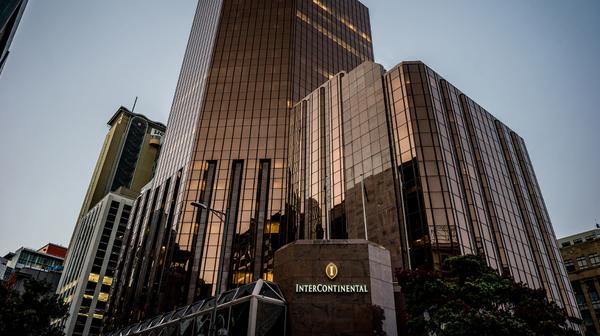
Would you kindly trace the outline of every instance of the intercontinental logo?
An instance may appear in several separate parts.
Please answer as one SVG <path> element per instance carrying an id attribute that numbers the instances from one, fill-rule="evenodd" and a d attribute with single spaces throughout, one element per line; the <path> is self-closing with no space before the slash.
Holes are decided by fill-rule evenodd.
<path id="1" fill-rule="evenodd" d="M 331 280 L 335 279 L 338 273 L 338 269 L 337 267 L 334 263 L 330 262 L 326 267 L 325 272 L 328 278 Z"/>
<path id="2" fill-rule="evenodd" d="M 295 284 L 295 292 L 298 293 L 368 293 L 368 288 L 366 284 L 333 284 Z M 338 274 L 338 269 L 337 265 L 331 262 L 325 266 L 325 274 L 330 280 L 334 280 Z"/>

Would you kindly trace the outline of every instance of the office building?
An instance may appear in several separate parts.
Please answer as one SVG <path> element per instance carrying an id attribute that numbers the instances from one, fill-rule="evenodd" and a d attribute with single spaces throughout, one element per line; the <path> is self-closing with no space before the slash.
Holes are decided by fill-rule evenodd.
<path id="1" fill-rule="evenodd" d="M 164 125 L 149 119 L 143 115 L 132 112 L 121 106 L 108 121 L 109 128 L 97 162 L 76 224 L 69 244 L 70 248 L 66 258 L 65 269 L 59 285 L 58 293 L 69 305 L 69 317 L 61 322 L 68 335 L 99 335 L 108 299 L 127 221 L 130 215 L 132 203 L 144 186 L 150 182 L 154 173 L 165 129 Z M 48 250 L 53 251 L 52 246 L 48 246 Z"/>
<path id="2" fill-rule="evenodd" d="M 217 288 L 224 290 L 262 279 L 272 280 L 273 252 L 291 239 L 286 222 L 286 198 L 285 171 L 289 111 L 293 104 L 339 71 L 348 70 L 373 57 L 368 9 L 356 0 L 330 1 L 306 0 L 211 1 L 201 0 L 198 4 L 168 123 L 168 129 L 152 188 L 135 201 L 139 216 L 133 218 L 132 230 L 111 308 L 114 312 L 110 325 L 123 324 L 202 299 L 215 293 Z M 229 208 L 229 232 L 223 232 L 222 221 L 214 213 L 190 206 L 191 201 L 200 201 L 219 212 Z M 223 270 L 219 255 L 222 234 L 228 238 Z M 217 284 L 217 274 L 222 271 L 222 283 Z"/>
<path id="3" fill-rule="evenodd" d="M 22 247 L 13 253 L 7 254 L 4 258 L 8 259 L 7 268 L 13 271 L 24 268 L 29 268 L 43 270 L 60 270 L 63 265 L 64 260 L 62 257 L 46 253 L 40 250 L 36 250 L 24 247 Z M 67 250 L 63 247 L 62 249 Z"/>
<path id="4" fill-rule="evenodd" d="M 367 62 L 350 72 L 338 74 L 294 106 L 291 116 L 289 141 L 290 225 L 297 239 L 366 238 L 389 249 L 393 269 L 410 268 L 440 269 L 443 259 L 453 255 L 478 254 L 493 268 L 533 288 L 544 288 L 549 299 L 566 308 L 570 316 L 580 316 L 559 252 L 554 233 L 524 141 L 521 137 L 422 62 L 403 62 L 387 72 L 378 64 Z"/>
<path id="5" fill-rule="evenodd" d="M 586 328 L 586 335 L 600 335 L 600 232 L 600 228 L 595 229 L 559 239 L 558 241 L 563 260 L 573 289 L 577 304 L 581 312 L 583 323 Z"/>
<path id="6" fill-rule="evenodd" d="M 9 49 L 20 21 L 25 9 L 28 0 L 3 0 L 0 4 L 0 75 L 5 64 L 9 54 Z"/>
<path id="7" fill-rule="evenodd" d="M 9 253 L 2 258 L 7 261 L 4 267 L 0 266 L 5 271 L 0 270 L 0 280 L 4 280 L 11 287 L 20 291 L 24 291 L 24 282 L 29 279 L 47 282 L 53 292 L 56 290 L 60 279 L 63 268 L 64 256 L 66 252 L 66 248 L 55 244 L 48 244 L 37 250 L 24 247 L 19 248 L 17 251 Z M 52 245 L 53 253 L 47 253 L 47 246 Z"/>
<path id="8" fill-rule="evenodd" d="M 534 288 L 541 288 L 573 317 L 580 317 L 539 187 L 523 139 L 463 93 L 421 62 L 404 62 L 387 72 L 373 61 L 368 9 L 357 1 L 227 1 L 199 2 L 172 107 L 164 146 L 152 187 L 138 197 L 126 236 L 127 252 L 120 258 L 116 285 L 112 288 L 108 326 L 112 329 L 203 300 L 218 292 L 230 290 L 260 279 L 278 281 L 273 271 L 274 252 L 291 241 L 307 239 L 366 239 L 389 250 L 391 269 L 418 268 L 439 269 L 445 257 L 471 253 L 483 256 L 490 266 Z M 192 206 L 194 201 L 211 209 Z"/>
<path id="9" fill-rule="evenodd" d="M 165 126 L 158 122 L 152 121 L 143 115 L 134 113 L 121 106 L 108 121 L 109 130 L 106 136 L 98 159 L 82 206 L 79 217 L 84 215 L 110 192 L 116 191 L 120 187 L 124 187 L 133 191 L 138 192 L 150 181 L 154 173 L 155 164 L 160 152 L 161 140 L 165 130 Z"/>
<path id="10" fill-rule="evenodd" d="M 122 246 L 122 242 L 128 220 L 131 214 L 132 203 L 138 194 L 121 187 L 114 192 L 110 192 L 84 215 L 79 221 L 69 246 L 69 252 L 65 261 L 65 266 L 58 288 L 58 293 L 65 303 L 69 304 L 68 317 L 60 322 L 64 329 L 66 335 L 99 335 L 114 275 L 116 265 Z"/>

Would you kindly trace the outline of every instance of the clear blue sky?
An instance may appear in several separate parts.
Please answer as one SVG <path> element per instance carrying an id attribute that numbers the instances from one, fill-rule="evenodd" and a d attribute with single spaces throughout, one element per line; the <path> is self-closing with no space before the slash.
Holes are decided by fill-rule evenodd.
<path id="1" fill-rule="evenodd" d="M 104 1 L 57 0 L 47 1 L 30 0 L 12 45 L 12 52 L 0 78 L 0 114 L 3 127 L 0 133 L 0 255 L 24 245 L 35 248 L 49 242 L 67 245 L 107 129 L 106 123 L 119 105 L 131 106 L 135 96 L 140 96 L 136 111 L 166 123 L 197 0 L 160 1 L 156 0 Z M 422 60 L 507 124 L 526 140 L 558 237 L 593 228 L 595 217 L 600 219 L 599 136 L 600 116 L 600 0 L 516 0 L 488 1 L 474 0 L 364 0 L 370 9 L 376 60 L 388 68 L 404 60 Z"/>

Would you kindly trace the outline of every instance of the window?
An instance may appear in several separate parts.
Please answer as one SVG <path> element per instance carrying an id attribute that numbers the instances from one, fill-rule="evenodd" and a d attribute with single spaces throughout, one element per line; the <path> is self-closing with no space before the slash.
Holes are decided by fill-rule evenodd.
<path id="1" fill-rule="evenodd" d="M 568 259 L 564 261 L 564 266 L 565 264 L 566 269 L 568 272 L 572 272 L 576 270 L 576 269 L 572 260 L 570 259 Z"/>
<path id="2" fill-rule="evenodd" d="M 574 240 L 573 239 L 573 244 L 578 244 L 583 242 L 583 239 L 582 238 L 578 238 Z"/>
<path id="3" fill-rule="evenodd" d="M 576 300 L 579 306 L 580 305 L 584 305 L 586 304 L 585 299 L 583 293 L 583 291 L 579 282 L 571 282 L 571 283 Z"/>
<path id="4" fill-rule="evenodd" d="M 90 273 L 89 277 L 88 278 L 89 281 L 94 282 L 98 282 L 99 278 L 99 275 L 94 273 Z"/>
<path id="5" fill-rule="evenodd" d="M 587 291 L 590 299 L 593 304 L 598 303 L 600 300 L 600 296 L 599 298 L 598 293 L 595 286 L 594 280 L 588 280 L 587 282 L 586 280 Z"/>
<path id="6" fill-rule="evenodd" d="M 563 247 L 571 246 L 571 242 L 569 241 L 565 242 L 564 242 L 560 245 Z"/>
<path id="7" fill-rule="evenodd" d="M 577 257 L 577 265 L 578 269 L 582 269 L 587 268 L 587 261 L 585 256 L 579 256 L 581 257 Z"/>
<path id="8" fill-rule="evenodd" d="M 596 266 L 600 264 L 600 256 L 597 254 L 599 253 L 589 254 L 589 258 L 591 265 L 592 266 Z"/>
<path id="9" fill-rule="evenodd" d="M 108 301 L 109 295 L 108 293 L 100 292 L 98 298 L 98 300 L 104 302 Z"/>
<path id="10" fill-rule="evenodd" d="M 583 321 L 586 327 L 591 328 L 593 328 L 593 323 L 592 319 L 591 314 L 588 310 L 582 310 L 581 313 Z"/>

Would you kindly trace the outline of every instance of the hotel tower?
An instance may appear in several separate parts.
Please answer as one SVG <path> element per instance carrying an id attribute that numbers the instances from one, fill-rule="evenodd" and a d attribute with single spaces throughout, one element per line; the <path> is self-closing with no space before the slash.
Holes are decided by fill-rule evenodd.
<path id="1" fill-rule="evenodd" d="M 501 274 L 508 275 L 532 288 L 544 288 L 548 298 L 566 309 L 570 316 L 580 316 L 558 248 L 554 232 L 524 140 L 520 136 L 449 82 L 422 62 L 403 62 L 387 71 L 379 64 L 365 62 L 352 71 L 339 73 L 295 105 L 291 114 L 289 144 L 289 225 L 298 228 L 298 239 L 342 238 L 370 240 L 390 250 L 392 269 L 411 268 L 439 269 L 445 257 L 476 253 Z"/>
<path id="2" fill-rule="evenodd" d="M 373 60 L 373 53 L 368 9 L 357 0 L 326 1 L 308 0 L 199 0 L 168 121 L 166 135 L 152 186 L 135 201 L 120 263 L 117 284 L 111 291 L 111 323 L 126 323 L 213 295 L 217 286 L 223 290 L 261 279 L 272 279 L 273 251 L 296 238 L 295 229 L 287 224 L 286 193 L 286 173 L 288 120 L 291 107 L 303 97 L 340 71 L 349 71 L 365 61 Z M 228 232 L 223 232 L 223 221 L 213 212 L 191 206 L 192 201 L 201 202 L 218 211 L 229 209 Z M 218 269 L 222 234 L 227 236 L 227 244 L 223 270 Z M 220 284 L 216 284 L 218 271 L 223 271 Z"/>
<path id="3" fill-rule="evenodd" d="M 524 139 L 422 62 L 404 62 L 388 71 L 374 63 L 368 9 L 356 0 L 200 0 L 197 9 L 171 111 L 168 128 L 153 184 L 135 201 L 123 243 L 127 245 L 119 261 L 116 284 L 111 290 L 109 326 L 114 328 L 157 315 L 214 295 L 219 290 L 231 289 L 262 279 L 272 282 L 274 252 L 294 240 L 343 239 L 367 239 L 389 250 L 392 269 L 409 268 L 439 269 L 445 257 L 463 254 L 480 254 L 494 269 L 534 288 L 544 288 L 549 299 L 566 308 L 570 316 L 579 315 Z M 219 260 L 222 238 L 225 243 L 224 260 Z M 190 205 L 199 202 L 210 209 Z"/>

